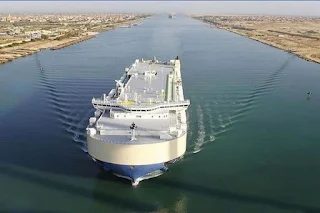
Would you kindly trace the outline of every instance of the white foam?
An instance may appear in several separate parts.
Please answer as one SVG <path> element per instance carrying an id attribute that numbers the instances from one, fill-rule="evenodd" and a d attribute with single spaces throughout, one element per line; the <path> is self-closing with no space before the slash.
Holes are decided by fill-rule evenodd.
<path id="1" fill-rule="evenodd" d="M 197 108 L 198 125 L 198 137 L 195 143 L 197 147 L 198 145 L 199 149 L 204 142 L 205 135 L 205 131 L 203 117 L 203 113 L 201 108 L 199 104 Z"/>

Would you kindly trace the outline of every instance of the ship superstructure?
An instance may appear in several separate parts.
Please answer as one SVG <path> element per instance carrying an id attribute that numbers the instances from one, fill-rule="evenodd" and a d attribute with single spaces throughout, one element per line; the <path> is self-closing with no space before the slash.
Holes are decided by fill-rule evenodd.
<path id="1" fill-rule="evenodd" d="M 168 16 L 170 19 L 175 18 L 175 16 L 176 18 L 175 13 L 170 13 Z"/>
<path id="2" fill-rule="evenodd" d="M 182 158 L 186 150 L 187 125 L 186 114 L 190 101 L 184 99 L 183 89 L 180 68 L 180 61 L 178 57 L 174 60 L 166 62 L 159 62 L 154 56 L 153 60 L 136 60 L 129 68 L 125 68 L 125 71 L 122 77 L 116 81 L 116 88 L 111 90 L 109 94 L 105 94 L 100 98 L 93 98 L 92 103 L 95 109 L 95 116 L 90 118 L 87 130 L 87 145 L 90 156 L 106 170 L 108 170 L 120 177 L 126 178 L 131 180 L 133 185 L 137 185 L 142 180 L 158 176 L 168 169 L 166 165 Z"/>

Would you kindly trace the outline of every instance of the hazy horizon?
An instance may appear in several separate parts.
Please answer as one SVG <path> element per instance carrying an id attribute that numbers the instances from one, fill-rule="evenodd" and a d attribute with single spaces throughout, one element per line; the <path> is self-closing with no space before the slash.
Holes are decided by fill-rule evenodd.
<path id="1" fill-rule="evenodd" d="M 204 1 L 176 1 L 172 2 L 164 1 L 122 1 L 118 2 L 112 1 L 44 1 L 0 1 L 0 13 L 4 14 L 25 13 L 166 13 L 173 12 L 180 13 L 230 15 L 288 15 L 311 16 L 320 16 L 319 10 L 320 6 L 320 2 L 312 1 L 262 1 Z"/>

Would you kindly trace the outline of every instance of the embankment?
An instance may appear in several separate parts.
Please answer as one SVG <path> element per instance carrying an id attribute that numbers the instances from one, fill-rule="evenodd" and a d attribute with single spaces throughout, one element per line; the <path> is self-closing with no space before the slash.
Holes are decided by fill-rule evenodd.
<path id="1" fill-rule="evenodd" d="M 56 46 L 49 48 L 52 50 L 56 50 L 60 49 L 76 44 L 81 42 L 92 38 L 96 36 L 92 35 L 89 35 L 91 36 L 79 37 L 81 38 L 75 38 L 75 39 L 65 43 L 60 44 Z"/>
<path id="2" fill-rule="evenodd" d="M 259 42 L 265 44 L 269 46 L 283 50 L 291 54 L 293 54 L 302 59 L 320 64 L 320 50 L 314 46 L 319 42 L 320 38 L 313 36 L 309 36 L 303 35 L 296 33 L 287 33 L 282 31 L 276 30 L 268 30 L 266 31 L 258 30 L 253 27 L 247 28 L 249 27 L 238 26 L 234 24 L 227 23 L 227 24 L 222 23 L 203 19 L 195 18 L 195 19 L 209 24 L 214 26 L 219 29 L 221 29 L 243 36 Z"/>
<path id="3" fill-rule="evenodd" d="M 259 42 L 272 47 L 279 49 L 284 51 L 295 55 L 298 57 L 307 61 L 314 62 L 320 64 L 320 59 L 314 58 L 311 56 L 314 54 L 302 54 L 298 51 L 300 50 L 291 50 L 291 48 L 283 45 L 280 44 L 282 43 L 275 41 L 271 41 L 265 40 L 261 38 L 257 37 L 251 37 L 245 34 L 228 28 L 218 27 L 217 28 L 229 31 L 230 32 L 243 36 Z"/>

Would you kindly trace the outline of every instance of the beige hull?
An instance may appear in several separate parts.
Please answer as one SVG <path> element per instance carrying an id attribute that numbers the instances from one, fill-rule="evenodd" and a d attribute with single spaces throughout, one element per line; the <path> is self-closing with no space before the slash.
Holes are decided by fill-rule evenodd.
<path id="1" fill-rule="evenodd" d="M 167 162 L 177 158 L 183 156 L 186 150 L 186 142 L 187 134 L 185 134 L 177 139 L 169 140 L 164 142 L 145 144 L 134 144 L 134 142 L 131 144 L 120 144 L 104 142 L 87 135 L 87 141 L 88 151 L 91 156 L 96 159 L 104 162 L 123 165 L 146 165 Z"/>

